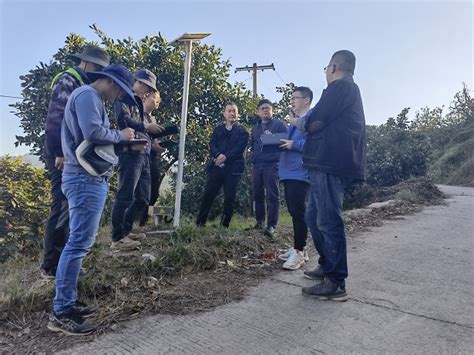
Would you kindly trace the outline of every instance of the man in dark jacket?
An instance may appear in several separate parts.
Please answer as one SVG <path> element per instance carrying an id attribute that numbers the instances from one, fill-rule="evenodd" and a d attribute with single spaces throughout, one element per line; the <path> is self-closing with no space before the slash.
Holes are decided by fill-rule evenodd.
<path id="1" fill-rule="evenodd" d="M 305 272 L 306 277 L 323 281 L 315 286 L 302 288 L 303 295 L 316 298 L 343 301 L 347 300 L 345 281 L 348 275 L 346 244 L 342 214 L 343 198 L 346 189 L 351 182 L 364 179 L 366 159 L 366 128 L 362 102 L 359 89 L 353 80 L 355 65 L 355 55 L 349 51 L 343 50 L 335 53 L 325 69 L 328 86 L 323 92 L 319 101 L 307 115 L 293 122 L 308 133 L 303 153 L 303 162 L 309 173 L 311 189 L 309 202 L 306 213 L 306 221 L 311 231 L 316 248 L 319 254 L 319 264 L 315 270 Z"/>
<path id="2" fill-rule="evenodd" d="M 109 56 L 107 52 L 100 48 L 93 46 L 89 46 L 79 53 L 70 56 L 79 61 L 78 65 L 56 75 L 51 84 L 52 91 L 47 113 L 45 135 L 46 144 L 45 149 L 45 160 L 51 183 L 51 192 L 52 200 L 50 213 L 46 227 L 44 246 L 44 254 L 41 269 L 41 275 L 45 278 L 54 278 L 60 255 L 67 240 L 69 214 L 67 200 L 61 189 L 61 183 L 64 157 L 61 145 L 61 128 L 66 104 L 69 97 L 74 90 L 84 84 L 89 84 L 87 73 L 101 69 L 109 64 Z"/>
<path id="3" fill-rule="evenodd" d="M 160 178 L 161 154 L 167 150 L 159 144 L 161 143 L 158 139 L 151 136 L 150 167 L 150 194 L 149 205 L 144 208 L 141 216 L 139 225 L 142 227 L 146 225 L 149 217 L 149 206 L 154 206 L 157 201 L 159 196 Z M 157 119 L 152 115 L 153 111 L 157 110 L 161 101 L 161 97 L 159 91 L 146 94 L 143 102 L 145 123 L 157 123 Z"/>
<path id="4" fill-rule="evenodd" d="M 149 154 L 151 147 L 151 142 L 148 133 L 157 133 L 163 128 L 156 123 L 144 120 L 143 100 L 148 93 L 159 91 L 156 87 L 156 76 L 150 71 L 146 69 L 141 69 L 134 75 L 135 81 L 133 88 L 139 106 L 132 106 L 124 102 L 116 101 L 114 105 L 114 115 L 119 128 L 123 129 L 128 127 L 134 129 L 137 138 L 143 138 L 148 140 L 148 144 L 145 149 L 136 149 L 132 146 L 123 145 L 119 154 L 118 175 L 118 186 L 112 211 L 112 240 L 111 249 L 124 251 L 138 248 L 145 237 L 144 233 L 131 233 L 134 221 L 142 214 L 143 209 L 148 206 L 150 197 L 150 165 Z"/>
<path id="5" fill-rule="evenodd" d="M 256 222 L 255 229 L 263 229 L 263 224 L 265 220 L 265 198 L 267 206 L 267 226 L 263 234 L 269 237 L 273 237 L 278 220 L 280 199 L 279 196 L 279 190 L 278 165 L 281 151 L 277 148 L 264 148 L 260 137 L 265 134 L 279 133 L 283 133 L 287 132 L 287 128 L 284 122 L 272 118 L 273 114 L 273 104 L 267 99 L 262 99 L 257 106 L 257 114 L 260 120 L 252 127 L 251 138 L 252 161 L 253 165 L 252 175 L 253 183 L 253 195 L 255 203 L 255 210 Z"/>
<path id="6" fill-rule="evenodd" d="M 225 122 L 216 127 L 212 134 L 210 142 L 210 150 L 211 158 L 206 167 L 207 171 L 207 181 L 196 223 L 199 226 L 204 226 L 213 202 L 223 185 L 224 188 L 224 208 L 221 220 L 221 225 L 228 228 L 232 217 L 237 186 L 239 180 L 244 171 L 244 158 L 243 154 L 248 142 L 249 135 L 246 129 L 238 123 L 238 106 L 233 102 L 227 102 L 224 108 L 224 114 Z"/>

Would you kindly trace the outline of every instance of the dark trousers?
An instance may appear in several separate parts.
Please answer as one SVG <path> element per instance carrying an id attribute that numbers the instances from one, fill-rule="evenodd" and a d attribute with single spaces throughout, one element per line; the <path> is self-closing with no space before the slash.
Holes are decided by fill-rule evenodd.
<path id="1" fill-rule="evenodd" d="M 231 167 L 222 168 L 214 166 L 213 165 L 208 172 L 204 194 L 202 198 L 199 212 L 196 221 L 196 225 L 205 225 L 212 205 L 222 186 L 224 189 L 224 203 L 223 214 L 221 219 L 221 223 L 224 227 L 228 227 L 230 223 L 233 214 L 235 198 L 237 189 L 238 182 L 240 178 L 240 174 L 233 174 Z"/>
<path id="2" fill-rule="evenodd" d="M 157 201 L 159 196 L 160 178 L 160 171 L 161 163 L 159 158 L 152 152 L 150 156 L 150 194 L 149 205 L 143 209 L 143 213 L 140 219 L 140 226 L 144 226 L 147 222 L 149 217 L 148 212 L 148 206 L 154 206 Z"/>
<path id="3" fill-rule="evenodd" d="M 276 164 L 271 166 L 266 166 L 262 167 L 258 166 L 254 166 L 252 171 L 253 189 L 253 195 L 255 203 L 255 214 L 257 223 L 263 223 L 265 220 L 265 207 L 267 207 L 267 226 L 276 226 L 278 221 L 280 200 L 279 195 L 279 188 L 278 167 Z"/>
<path id="4" fill-rule="evenodd" d="M 287 207 L 292 219 L 294 234 L 294 248 L 298 250 L 302 251 L 306 245 L 308 230 L 305 220 L 306 201 L 308 196 L 309 186 L 308 182 L 297 180 L 284 180 L 283 182 Z"/>
<path id="5" fill-rule="evenodd" d="M 44 245 L 44 253 L 42 265 L 42 269 L 55 275 L 61 253 L 67 241 L 68 237 L 69 213 L 67 199 L 61 190 L 62 176 L 62 171 L 52 168 L 49 172 L 51 183 L 51 192 L 52 200 L 50 212 L 46 227 Z"/>
<path id="6" fill-rule="evenodd" d="M 128 153 L 124 153 L 119 156 L 118 173 L 118 186 L 112 210 L 112 240 L 117 241 L 123 238 L 130 233 L 134 222 L 142 213 L 143 209 L 149 205 L 150 195 L 150 164 L 148 154 Z"/>
<path id="7" fill-rule="evenodd" d="M 310 182 L 310 194 L 309 201 L 306 212 L 306 222 L 311 231 L 314 243 L 319 255 L 319 263 L 323 271 L 325 276 L 332 280 L 342 287 L 345 287 L 345 280 L 348 275 L 346 242 L 342 212 L 344 193 L 350 182 L 350 179 L 313 170 L 309 170 Z"/>

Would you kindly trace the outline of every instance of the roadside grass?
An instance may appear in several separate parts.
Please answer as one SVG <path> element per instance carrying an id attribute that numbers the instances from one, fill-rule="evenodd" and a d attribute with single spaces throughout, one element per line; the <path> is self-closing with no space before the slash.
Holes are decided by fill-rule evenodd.
<path id="1" fill-rule="evenodd" d="M 190 219 L 185 219 L 180 228 L 170 233 L 157 234 L 154 227 L 146 227 L 147 237 L 139 251 L 114 253 L 110 249 L 110 235 L 108 226 L 101 228 L 97 241 L 84 263 L 86 274 L 79 279 L 78 292 L 82 300 L 99 305 L 106 312 L 129 315 L 146 310 L 157 310 L 153 301 L 158 300 L 162 289 L 168 280 L 197 272 L 225 268 L 233 270 L 251 265 L 265 266 L 265 262 L 259 257 L 267 253 L 275 253 L 290 241 L 290 217 L 283 212 L 277 236 L 271 241 L 259 231 L 250 229 L 254 222 L 252 218 L 235 217 L 229 229 L 222 228 L 214 222 L 203 228 L 196 227 Z M 54 293 L 54 282 L 40 279 L 38 261 L 26 259 L 20 256 L 4 262 L 0 276 L 3 285 L 0 289 L 0 319 L 6 319 L 13 313 L 49 311 Z"/>
<path id="2" fill-rule="evenodd" d="M 250 287 L 256 285 L 260 279 L 281 268 L 281 263 L 276 257 L 278 253 L 291 245 L 293 232 L 290 215 L 283 208 L 275 238 L 269 239 L 260 232 L 250 228 L 256 223 L 253 218 L 234 217 L 229 229 L 220 228 L 218 219 L 209 222 L 206 228 L 197 228 L 191 218 L 184 218 L 180 228 L 170 233 L 160 233 L 152 226 L 146 227 L 147 237 L 140 250 L 126 253 L 115 253 L 110 250 L 110 231 L 108 227 L 101 228 L 97 241 L 84 263 L 86 274 L 79 278 L 78 293 L 80 301 L 99 306 L 99 312 L 96 318 L 99 328 L 97 334 L 75 340 L 62 335 L 54 336 L 46 328 L 54 291 L 54 281 L 41 280 L 38 259 L 20 255 L 5 262 L 0 269 L 0 353 L 23 349 L 27 352 L 49 352 L 69 347 L 79 341 L 91 341 L 96 335 L 119 328 L 124 321 L 156 313 L 183 314 L 209 310 L 217 306 L 241 299 Z M 371 190 L 367 195 L 366 204 L 396 199 L 396 204 L 388 204 L 383 208 L 351 211 L 365 213 L 344 213 L 348 238 L 352 238 L 365 229 L 382 224 L 382 220 L 414 212 L 424 205 L 442 203 L 444 196 L 428 179 L 417 179 L 404 182 L 396 186 Z M 170 229 L 170 225 L 164 225 L 161 229 Z M 316 252 L 310 248 L 310 255 Z M 312 245 L 309 237 L 308 246 Z"/>

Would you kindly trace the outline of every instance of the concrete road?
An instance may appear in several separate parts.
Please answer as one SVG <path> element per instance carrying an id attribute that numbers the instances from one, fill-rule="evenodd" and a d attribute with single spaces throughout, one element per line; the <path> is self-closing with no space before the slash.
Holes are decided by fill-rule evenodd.
<path id="1" fill-rule="evenodd" d="M 358 353 L 369 354 L 392 353 L 424 353 L 428 354 L 447 353 L 474 353 L 474 189 L 442 186 L 443 191 L 451 195 L 446 206 L 427 207 L 417 214 L 386 222 L 382 227 L 377 227 L 350 240 L 348 245 L 350 274 L 347 285 L 351 300 L 345 303 L 307 299 L 301 296 L 301 287 L 312 283 L 302 277 L 302 271 L 280 273 L 251 290 L 246 300 L 224 306 L 207 313 L 185 316 L 167 316 L 159 315 L 131 322 L 121 329 L 68 351 L 76 353 L 98 353 L 241 354 L 259 354 Z"/>

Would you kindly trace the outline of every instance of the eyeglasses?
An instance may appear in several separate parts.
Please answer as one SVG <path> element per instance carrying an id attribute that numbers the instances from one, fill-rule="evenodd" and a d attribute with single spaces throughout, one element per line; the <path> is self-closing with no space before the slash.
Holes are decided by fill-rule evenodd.
<path id="1" fill-rule="evenodd" d="M 299 96 L 294 96 L 290 98 L 290 100 L 303 99 L 307 97 Z"/>
<path id="2" fill-rule="evenodd" d="M 336 66 L 333 64 L 331 65 L 329 65 L 323 68 L 324 72 L 327 72 L 328 68 L 332 66 Z"/>

